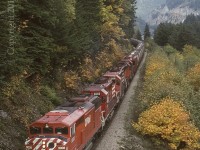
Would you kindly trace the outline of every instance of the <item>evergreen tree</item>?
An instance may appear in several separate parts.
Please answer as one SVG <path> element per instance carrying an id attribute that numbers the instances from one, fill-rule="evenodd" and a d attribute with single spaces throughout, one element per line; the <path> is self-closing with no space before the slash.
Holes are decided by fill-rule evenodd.
<path id="1" fill-rule="evenodd" d="M 188 26 L 184 25 L 185 24 L 181 24 L 178 26 L 178 30 L 173 30 L 173 34 L 170 37 L 169 43 L 178 50 L 180 50 L 181 51 L 184 46 L 185 45 L 187 44 L 192 45 L 193 37 L 193 36 L 189 30 Z"/>
<path id="2" fill-rule="evenodd" d="M 74 30 L 75 12 L 75 0 L 57 0 L 54 6 L 54 10 L 55 10 L 54 14 L 57 18 L 55 24 L 55 25 L 51 31 L 52 32 L 52 36 L 56 45 L 56 47 L 54 51 L 51 56 L 51 67 L 55 69 L 52 69 L 52 72 L 53 70 L 56 75 L 57 73 L 57 69 L 61 69 L 60 68 L 67 70 L 65 69 L 71 69 L 69 68 L 74 66 L 70 65 L 71 61 L 74 60 L 76 51 L 74 49 L 72 52 L 71 43 L 70 45 L 72 36 L 74 33 L 73 28 Z"/>
<path id="3" fill-rule="evenodd" d="M 159 24 L 159 25 L 155 31 L 154 35 L 154 39 L 157 44 L 161 46 L 163 46 L 167 44 L 168 42 L 169 44 L 169 38 L 172 33 L 173 33 L 173 28 L 174 26 L 170 23 L 163 23 Z"/>
<path id="4" fill-rule="evenodd" d="M 139 28 L 136 32 L 136 39 L 141 40 L 142 40 L 142 36 L 140 31 Z"/>
<path id="5" fill-rule="evenodd" d="M 26 64 L 28 70 L 27 71 L 29 75 L 40 74 L 44 75 L 50 71 L 51 67 L 50 65 L 51 61 L 51 55 L 54 51 L 55 47 L 53 36 L 51 31 L 54 27 L 57 20 L 54 9 L 54 5 L 57 3 L 54 0 L 44 1 L 35 0 L 25 1 L 20 1 L 21 6 L 18 11 L 19 25 L 18 32 L 19 30 L 20 40 L 22 43 L 21 47 L 26 50 L 26 57 L 30 60 L 28 64 Z"/>
<path id="6" fill-rule="evenodd" d="M 193 14 L 189 15 L 188 15 L 184 21 L 184 24 L 191 24 L 192 22 L 196 22 L 197 19 L 195 15 Z"/>
<path id="7" fill-rule="evenodd" d="M 5 1 L 1 1 L 0 4 L 1 9 L 0 24 L 0 46 L 1 50 L 0 57 L 0 82 L 4 82 L 8 80 L 10 77 L 15 75 L 20 74 L 24 71 L 26 67 L 29 63 L 29 58 L 26 57 L 26 53 L 24 48 L 21 46 L 22 42 L 20 39 L 20 35 L 18 31 L 19 23 L 18 25 L 19 20 L 18 15 L 17 17 L 19 7 L 20 7 L 19 3 L 15 2 L 15 3 Z"/>
<path id="8" fill-rule="evenodd" d="M 120 26 L 121 26 L 123 30 L 126 34 L 128 38 L 132 38 L 134 34 L 134 29 L 135 15 L 136 11 L 135 13 L 136 7 L 136 0 L 124 0 L 122 4 L 122 7 L 124 10 L 123 14 L 121 15 L 120 22 Z"/>
<path id="9" fill-rule="evenodd" d="M 75 4 L 76 0 L 57 0 L 54 6 L 54 15 L 56 16 L 56 20 L 53 30 L 52 28 L 52 33 L 56 44 L 62 46 L 68 46 L 69 42 L 69 35 L 72 34 L 72 29 L 73 23 L 75 19 Z"/>
<path id="10" fill-rule="evenodd" d="M 144 40 L 146 40 L 146 39 L 151 37 L 151 35 L 149 29 L 149 25 L 147 24 L 145 25 L 144 36 Z"/>
<path id="11" fill-rule="evenodd" d="M 6 77 L 5 72 L 7 67 L 6 64 L 7 51 L 9 46 L 8 40 L 9 38 L 8 31 L 8 27 L 9 29 L 7 18 L 6 19 L 7 13 L 7 1 L 0 1 L 0 83 L 2 83 L 4 78 Z"/>
<path id="12" fill-rule="evenodd" d="M 200 26 L 200 18 L 199 16 L 189 15 L 184 22 L 176 25 L 170 24 L 172 23 L 161 23 L 157 28 L 155 31 L 154 38 L 155 42 L 159 45 L 163 46 L 167 44 L 168 43 L 177 49 L 181 51 L 184 46 L 185 45 L 187 44 L 195 46 L 199 48 L 200 48 Z"/>
<path id="13" fill-rule="evenodd" d="M 100 24 L 100 16 L 99 14 L 101 9 L 99 0 L 85 0 L 84 2 L 80 0 L 76 0 L 76 4 L 75 8 L 76 12 L 75 11 L 76 16 L 75 17 L 76 19 L 74 24 L 73 33 L 70 37 L 72 39 L 68 42 L 70 42 L 70 48 L 74 50 L 74 55 L 78 58 L 77 56 L 83 56 L 83 54 L 88 53 L 89 53 L 92 51 L 97 51 L 99 48 L 98 44 L 100 39 L 99 35 L 98 35 Z"/>
<path id="14" fill-rule="evenodd" d="M 166 43 L 168 43 L 172 46 L 178 50 L 179 50 L 180 46 L 181 47 L 178 41 L 180 39 L 178 38 L 180 33 L 179 30 L 179 28 L 181 27 L 177 26 L 173 28 L 173 31 L 171 35 L 169 35 L 168 40 L 168 42 Z"/>

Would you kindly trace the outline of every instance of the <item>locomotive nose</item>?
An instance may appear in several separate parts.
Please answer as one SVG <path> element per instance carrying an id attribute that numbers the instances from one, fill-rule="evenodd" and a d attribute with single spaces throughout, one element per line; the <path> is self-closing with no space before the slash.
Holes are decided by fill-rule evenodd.
<path id="1" fill-rule="evenodd" d="M 68 142 L 62 140 L 57 138 L 34 138 L 32 139 L 28 139 L 30 140 L 26 141 L 25 146 L 26 146 L 26 150 L 68 150 Z"/>

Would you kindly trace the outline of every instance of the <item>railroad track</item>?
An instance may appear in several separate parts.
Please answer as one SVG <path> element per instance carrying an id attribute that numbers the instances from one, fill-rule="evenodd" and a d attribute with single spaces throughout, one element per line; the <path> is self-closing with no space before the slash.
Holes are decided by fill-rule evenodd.
<path id="1" fill-rule="evenodd" d="M 144 61 L 145 63 L 147 53 L 145 53 L 145 55 L 139 67 L 137 72 L 128 89 L 124 97 L 122 102 L 119 105 L 115 111 L 116 111 L 115 114 L 110 122 L 109 121 L 105 128 L 102 132 L 100 136 L 95 140 L 92 148 L 90 149 L 93 150 L 118 150 L 120 147 L 117 142 L 119 142 L 126 134 L 126 132 L 124 128 L 125 121 L 124 119 L 126 115 L 128 108 L 130 105 L 130 99 L 132 99 L 134 97 L 135 93 L 135 88 L 137 87 L 137 83 L 139 79 L 140 74 L 140 70 L 144 64 Z"/>

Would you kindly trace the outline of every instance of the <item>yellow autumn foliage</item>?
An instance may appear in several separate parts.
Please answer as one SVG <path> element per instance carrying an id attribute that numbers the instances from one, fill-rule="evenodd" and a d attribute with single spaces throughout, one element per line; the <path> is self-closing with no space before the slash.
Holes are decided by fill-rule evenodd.
<path id="1" fill-rule="evenodd" d="M 15 93 L 16 89 L 18 88 L 22 81 L 22 79 L 18 76 L 15 76 L 11 77 L 11 79 L 10 83 L 8 83 L 4 88 L 3 86 L 2 91 L 3 95 L 7 97 L 7 98 L 11 98 Z"/>
<path id="2" fill-rule="evenodd" d="M 193 67 L 194 68 L 189 69 L 187 73 L 187 77 L 190 82 L 194 87 L 195 90 L 197 91 L 199 89 L 200 85 L 200 63 L 199 63 L 197 64 Z"/>
<path id="3" fill-rule="evenodd" d="M 163 53 L 159 52 L 155 53 L 153 54 L 155 55 L 151 55 L 148 60 L 147 66 L 146 67 L 145 78 L 147 78 L 151 76 L 156 72 L 157 72 L 165 67 L 166 67 L 169 62 L 167 58 Z"/>
<path id="4" fill-rule="evenodd" d="M 155 72 L 158 70 L 163 68 L 164 66 L 164 65 L 158 62 L 156 62 L 152 63 L 152 64 L 147 66 L 146 72 L 146 76 L 150 76 Z"/>
<path id="5" fill-rule="evenodd" d="M 177 59 L 183 61 L 184 58 L 182 54 L 177 52 L 178 53 L 175 53 L 176 60 Z"/>
<path id="6" fill-rule="evenodd" d="M 110 54 L 109 54 L 104 50 L 98 55 L 97 56 L 98 63 L 96 64 L 100 67 L 109 69 L 107 68 L 110 68 L 112 65 L 112 59 L 110 59 Z"/>
<path id="7" fill-rule="evenodd" d="M 197 49 L 193 46 L 191 45 L 185 45 L 183 49 L 183 55 L 185 56 L 189 55 L 193 55 L 199 53 Z"/>
<path id="8" fill-rule="evenodd" d="M 184 57 L 184 61 L 183 61 L 185 69 L 183 70 L 187 71 L 194 67 L 195 65 L 196 64 L 200 62 L 200 52 L 196 47 L 189 45 L 185 45 L 183 49 L 183 53 L 182 54 Z"/>
<path id="9" fill-rule="evenodd" d="M 95 59 L 92 59 L 91 56 L 89 56 L 85 58 L 83 63 L 80 67 L 81 72 L 82 80 L 91 82 L 95 79 L 97 78 L 104 72 L 113 66 L 115 62 L 119 61 L 120 60 L 124 57 L 125 53 L 124 52 L 121 48 L 116 42 L 117 41 L 112 40 L 107 43 L 107 47 L 109 47 L 109 49 L 104 49 L 95 56 Z"/>
<path id="10" fill-rule="evenodd" d="M 79 85 L 80 81 L 80 77 L 79 77 L 77 72 L 73 71 L 69 71 L 65 72 L 64 78 L 66 87 L 73 90 L 77 89 Z"/>
<path id="11" fill-rule="evenodd" d="M 168 66 L 168 68 L 165 68 L 158 73 L 157 81 L 158 80 L 160 82 L 165 82 L 169 83 L 174 82 L 172 83 L 179 82 L 180 82 L 181 78 L 180 80 L 181 75 L 176 71 L 178 70 L 175 70 L 172 66 Z"/>
<path id="12" fill-rule="evenodd" d="M 200 141 L 200 133 L 198 129 L 194 126 L 190 120 L 189 115 L 189 114 L 183 107 L 181 103 L 177 102 L 170 98 L 164 98 L 166 99 L 162 99 L 160 103 L 154 105 L 150 108 L 142 113 L 139 118 L 138 123 L 134 123 L 132 124 L 135 129 L 145 135 L 147 135 L 159 137 L 167 141 L 171 149 L 176 149 L 179 145 L 181 141 L 186 143 L 187 147 L 187 149 L 191 149 L 192 150 L 200 148 L 199 139 Z"/>
<path id="13" fill-rule="evenodd" d="M 96 77 L 99 75 L 98 69 L 97 71 L 95 64 L 94 66 L 94 62 L 93 61 L 89 56 L 84 59 L 84 64 L 80 67 L 81 71 L 81 75 L 83 79 L 84 80 L 91 81 Z"/>

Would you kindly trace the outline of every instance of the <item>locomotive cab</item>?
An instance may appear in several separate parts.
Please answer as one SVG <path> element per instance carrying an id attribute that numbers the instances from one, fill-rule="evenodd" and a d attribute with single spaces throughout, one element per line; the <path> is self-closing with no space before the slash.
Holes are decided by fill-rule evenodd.
<path id="1" fill-rule="evenodd" d="M 67 142 L 68 144 L 68 139 L 70 138 L 69 134 L 70 130 L 69 130 L 70 128 L 63 124 L 57 125 L 55 126 L 51 124 L 32 124 L 29 128 L 29 137 L 26 141 L 25 144 L 26 150 L 51 150 L 56 148 L 59 150 L 65 149 L 64 150 L 68 149 Z"/>
<path id="2" fill-rule="evenodd" d="M 49 112 L 43 117 L 32 124 L 30 125 L 29 130 L 29 138 L 26 140 L 25 144 L 26 150 L 54 150 L 52 149 L 64 150 L 68 149 L 68 145 L 67 147 L 70 137 L 70 126 L 69 126 L 66 124 L 61 122 L 61 121 L 57 123 L 54 123 L 56 120 L 63 119 L 67 116 L 65 112 L 64 114 L 63 112 L 58 115 L 59 114 L 52 114 L 55 112 Z"/>
<path id="3" fill-rule="evenodd" d="M 109 71 L 105 73 L 104 76 L 107 77 L 112 78 L 110 79 L 115 80 L 115 90 L 117 99 L 121 99 L 119 98 L 123 97 L 126 87 L 126 83 L 125 79 L 124 72 L 111 72 Z"/>
<path id="4" fill-rule="evenodd" d="M 132 55 L 131 55 L 124 57 L 125 58 L 121 61 L 123 62 L 127 62 L 129 65 L 130 79 L 131 80 L 134 76 L 134 69 L 135 61 L 133 59 Z"/>
<path id="5" fill-rule="evenodd" d="M 87 88 L 83 90 L 83 94 L 88 94 L 92 95 L 97 96 L 100 98 L 101 98 L 101 107 L 103 115 L 103 120 L 106 120 L 116 105 L 117 104 L 116 85 L 116 81 L 111 78 L 104 76 L 100 78 L 88 87 Z"/>
<path id="6" fill-rule="evenodd" d="M 69 101 L 59 106 L 52 111 L 49 112 L 44 116 L 30 125 L 29 130 L 29 137 L 25 143 L 26 150 L 71 150 L 82 149 L 87 143 L 88 139 L 91 139 L 96 132 L 98 131 L 101 126 L 101 112 L 100 101 L 98 97 L 91 97 L 86 101 Z"/>
<path id="7" fill-rule="evenodd" d="M 119 68 L 123 68 L 124 75 L 126 82 L 125 81 L 126 85 L 126 89 L 128 86 L 129 82 L 131 79 L 131 69 L 132 63 L 131 62 L 126 60 L 124 60 L 120 61 L 117 65 Z"/>

